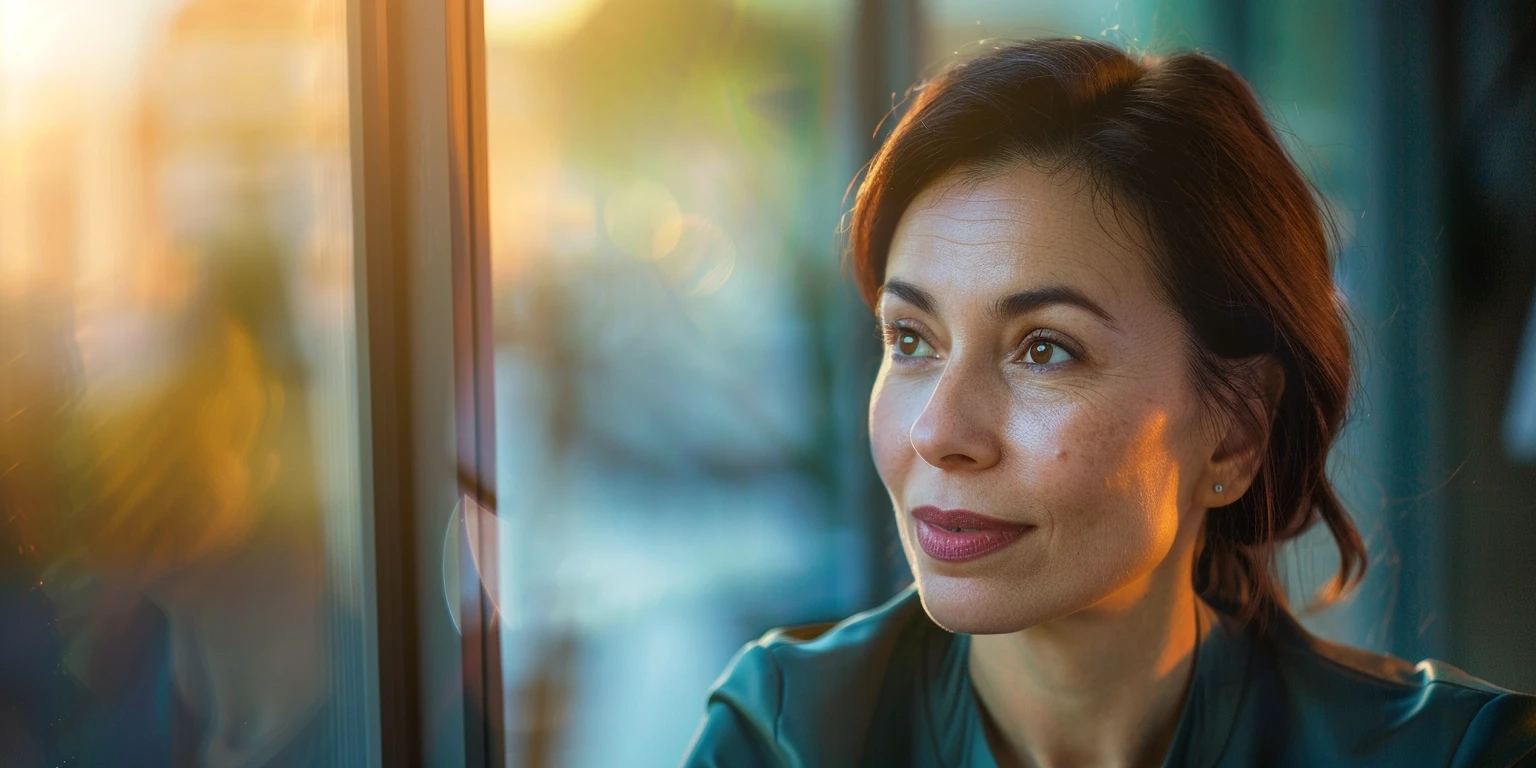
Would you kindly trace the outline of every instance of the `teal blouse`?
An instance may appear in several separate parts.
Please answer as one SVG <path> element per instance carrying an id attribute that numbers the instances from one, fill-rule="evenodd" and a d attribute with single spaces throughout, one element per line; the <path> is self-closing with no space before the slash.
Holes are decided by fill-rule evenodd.
<path id="1" fill-rule="evenodd" d="M 1414 664 L 1322 641 L 1286 618 L 1267 637 L 1254 636 L 1229 616 L 1200 601 L 1199 619 L 1209 631 L 1196 649 L 1193 680 L 1165 766 L 1536 766 L 1536 697 L 1500 689 L 1440 662 Z M 684 764 L 689 767 L 844 766 L 995 768 L 968 673 L 969 635 L 948 633 L 930 620 L 910 587 L 885 605 L 832 626 L 775 631 L 741 649 L 710 693 L 706 715 Z"/>

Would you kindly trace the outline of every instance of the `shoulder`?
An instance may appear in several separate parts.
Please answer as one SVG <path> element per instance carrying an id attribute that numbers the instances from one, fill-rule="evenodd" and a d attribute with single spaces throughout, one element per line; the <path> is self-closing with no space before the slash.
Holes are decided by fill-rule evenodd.
<path id="1" fill-rule="evenodd" d="M 1415 663 L 1323 640 L 1293 625 L 1282 629 L 1271 643 L 1275 676 L 1294 705 L 1290 715 L 1309 738 L 1326 740 L 1326 750 L 1334 754 L 1354 754 L 1388 764 L 1486 766 L 1536 765 L 1536 697 L 1500 688 L 1443 662 L 1428 660 Z"/>
<path id="2" fill-rule="evenodd" d="M 879 693 L 891 671 L 893 656 L 918 646 L 933 628 L 913 589 L 908 589 L 883 605 L 837 623 L 777 629 L 741 648 L 709 693 L 706 716 L 690 750 L 687 766 L 805 765 L 812 762 L 805 757 L 856 753 Z"/>

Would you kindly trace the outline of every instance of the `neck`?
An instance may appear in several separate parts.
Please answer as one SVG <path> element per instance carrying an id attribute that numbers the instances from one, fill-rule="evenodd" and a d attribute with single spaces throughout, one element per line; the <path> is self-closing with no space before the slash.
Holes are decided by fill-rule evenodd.
<path id="1" fill-rule="evenodd" d="M 1000 766 L 1114 765 L 1121 766 L 1160 766 L 1173 740 L 1193 671 L 1194 648 L 1198 642 L 1197 601 L 1189 576 L 1192 556 L 1171 557 L 1141 581 L 1084 610 L 1015 633 L 972 636 L 969 655 L 970 674 L 986 720 L 988 739 Z"/>

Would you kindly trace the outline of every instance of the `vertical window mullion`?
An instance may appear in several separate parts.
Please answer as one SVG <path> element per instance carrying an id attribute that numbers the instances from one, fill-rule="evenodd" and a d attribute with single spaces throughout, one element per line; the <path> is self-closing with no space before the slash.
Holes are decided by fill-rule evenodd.
<path id="1" fill-rule="evenodd" d="M 500 574 L 494 518 L 497 508 L 495 481 L 494 359 L 486 144 L 484 27 L 482 0 L 451 0 L 446 4 L 448 29 L 447 42 L 450 124 L 452 239 L 456 416 L 459 474 L 464 500 L 466 533 L 472 525 L 476 531 L 463 542 L 476 550 L 463 562 L 476 564 L 464 574 L 481 580 L 481 588 L 464 592 L 462 599 L 465 703 L 465 744 L 467 765 L 496 766 L 504 764 L 502 690 L 497 607 L 490 598 Z"/>
<path id="2" fill-rule="evenodd" d="M 381 765 L 502 765 L 499 649 L 495 606 L 483 585 L 495 583 L 494 523 L 478 511 L 495 511 L 488 246 L 484 143 L 483 29 L 479 4 L 471 0 L 434 4 L 392 0 L 349 0 L 354 199 L 362 406 L 367 506 L 371 513 Z M 472 588 L 448 592 L 450 571 Z"/>
<path id="3" fill-rule="evenodd" d="M 408 226 L 400 212 L 404 182 L 398 157 L 396 102 L 402 94 L 391 71 L 390 3 L 349 0 L 348 16 L 355 266 L 354 271 L 359 349 L 359 413 L 362 450 L 363 498 L 374 587 L 372 596 L 377 682 L 374 695 L 379 737 L 375 759 L 383 767 L 418 764 L 422 751 L 414 535 L 413 480 L 408 449 L 411 435 L 408 330 L 403 325 L 409 304 L 401 269 Z"/>

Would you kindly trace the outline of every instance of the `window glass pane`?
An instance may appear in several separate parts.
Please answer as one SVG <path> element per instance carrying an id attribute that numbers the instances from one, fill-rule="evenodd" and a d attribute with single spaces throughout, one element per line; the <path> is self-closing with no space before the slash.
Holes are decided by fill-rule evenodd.
<path id="1" fill-rule="evenodd" d="M 367 688 L 373 673 L 365 619 L 368 582 L 360 495 L 349 171 L 346 7 L 344 0 L 159 0 L 144 2 L 0 0 L 0 509 L 0 644 L 0 754 L 20 765 L 365 765 L 371 759 Z"/>
<path id="2" fill-rule="evenodd" d="M 874 369 L 872 321 L 840 277 L 835 234 L 843 193 L 856 168 L 844 136 L 845 7 L 838 3 L 576 0 L 536 4 L 491 0 L 486 5 L 488 115 L 495 310 L 501 605 L 510 765 L 675 765 L 703 713 L 704 693 L 738 646 L 772 625 L 836 618 L 866 605 L 879 548 L 871 534 L 871 481 L 860 413 Z"/>

